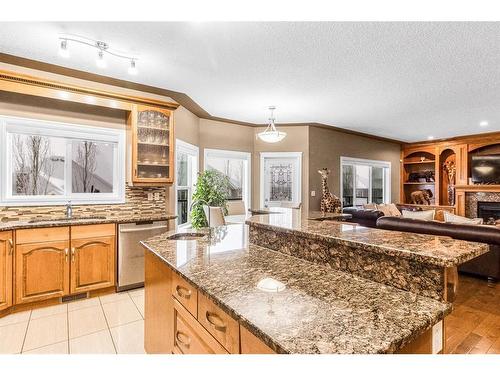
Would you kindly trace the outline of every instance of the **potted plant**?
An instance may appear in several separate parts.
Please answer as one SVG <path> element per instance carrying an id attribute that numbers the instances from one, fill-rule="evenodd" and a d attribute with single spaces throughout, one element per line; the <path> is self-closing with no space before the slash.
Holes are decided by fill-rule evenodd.
<path id="1" fill-rule="evenodd" d="M 203 204 L 220 207 L 222 208 L 225 215 L 227 214 L 227 200 L 229 188 L 229 178 L 216 170 L 206 170 L 206 171 L 199 173 L 192 199 L 193 200 L 192 209 L 190 213 L 192 227 L 197 228 L 206 227 L 208 223 L 203 210 Z"/>

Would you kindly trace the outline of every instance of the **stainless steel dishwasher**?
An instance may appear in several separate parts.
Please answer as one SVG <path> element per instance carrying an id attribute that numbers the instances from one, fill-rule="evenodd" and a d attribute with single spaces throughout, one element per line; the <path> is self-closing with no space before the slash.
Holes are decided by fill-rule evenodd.
<path id="1" fill-rule="evenodd" d="M 150 221 L 148 222 L 128 223 L 119 225 L 118 258 L 118 277 L 117 290 L 121 291 L 141 287 L 144 285 L 144 248 L 138 242 L 144 240 L 168 231 L 168 221 Z"/>

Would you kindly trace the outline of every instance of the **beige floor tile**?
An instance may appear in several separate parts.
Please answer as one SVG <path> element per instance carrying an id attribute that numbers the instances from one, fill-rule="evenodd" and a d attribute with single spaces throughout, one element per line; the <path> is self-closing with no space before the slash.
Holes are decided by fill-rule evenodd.
<path id="1" fill-rule="evenodd" d="M 27 310 L 29 311 L 25 311 L 11 314 L 4 317 L 0 318 L 0 327 L 7 325 L 19 323 L 28 321 L 30 318 L 31 310 Z"/>
<path id="2" fill-rule="evenodd" d="M 106 322 L 102 309 L 101 304 L 97 306 L 89 307 L 82 309 L 75 310 L 68 313 L 69 327 L 69 337 L 70 339 L 96 332 L 108 328 Z"/>
<path id="3" fill-rule="evenodd" d="M 106 329 L 101 331 L 93 333 L 89 335 L 79 337 L 74 339 L 70 339 L 69 343 L 70 347 L 70 354 L 116 354 L 115 348 L 112 341 L 109 330 Z"/>
<path id="4" fill-rule="evenodd" d="M 12 324 L 0 327 L 0 354 L 13 354 L 20 353 L 22 349 L 23 343 L 25 337 L 28 321 Z"/>
<path id="5" fill-rule="evenodd" d="M 123 300 L 111 303 L 104 304 L 103 307 L 104 311 L 109 327 L 113 327 L 139 320 L 142 320 L 142 317 L 139 312 L 132 300 L 130 298 L 127 300 Z"/>
<path id="6" fill-rule="evenodd" d="M 74 302 L 68 303 L 68 310 L 69 312 L 84 308 L 96 306 L 97 306 L 101 305 L 99 297 L 95 297 L 93 298 L 84 299 Z"/>
<path id="7" fill-rule="evenodd" d="M 99 297 L 101 301 L 102 304 L 105 304 L 123 300 L 130 300 L 130 296 L 129 296 L 128 292 L 120 292 L 122 293 L 117 293 L 109 294 L 102 296 Z"/>
<path id="8" fill-rule="evenodd" d="M 27 355 L 36 354 L 55 354 L 53 355 L 62 354 L 68 354 L 68 341 L 64 341 L 59 343 L 49 345 L 28 351 L 25 351 L 21 354 L 29 354 Z"/>
<path id="9" fill-rule="evenodd" d="M 68 338 L 68 332 L 67 313 L 62 313 L 48 316 L 29 321 L 29 323 L 25 341 L 23 351 L 27 351 L 33 349 L 67 340 Z"/>
<path id="10" fill-rule="evenodd" d="M 131 297 L 133 301 L 143 318 L 144 318 L 144 296 L 139 295 L 137 296 L 131 296 Z"/>
<path id="11" fill-rule="evenodd" d="M 144 345 L 144 320 L 138 321 L 112 328 L 111 329 L 111 334 L 117 350 L 118 354 L 145 354 Z"/>
<path id="12" fill-rule="evenodd" d="M 54 315 L 68 312 L 67 311 L 67 305 L 65 304 L 58 304 L 60 305 L 55 305 L 41 308 L 35 309 L 32 310 L 31 319 L 36 319 L 52 315 Z"/>
<path id="13" fill-rule="evenodd" d="M 138 296 L 144 296 L 144 288 L 139 288 L 141 289 L 137 289 L 131 290 L 128 292 L 132 298 Z"/>

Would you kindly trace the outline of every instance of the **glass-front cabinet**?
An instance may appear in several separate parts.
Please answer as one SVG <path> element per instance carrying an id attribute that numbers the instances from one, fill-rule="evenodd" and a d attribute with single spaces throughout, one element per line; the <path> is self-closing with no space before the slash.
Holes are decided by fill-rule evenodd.
<path id="1" fill-rule="evenodd" d="M 131 112 L 131 117 L 133 141 L 133 162 L 132 181 L 135 183 L 145 183 L 154 184 L 173 183 L 173 171 L 174 163 L 173 159 L 174 155 L 173 112 L 167 109 L 137 105 Z"/>

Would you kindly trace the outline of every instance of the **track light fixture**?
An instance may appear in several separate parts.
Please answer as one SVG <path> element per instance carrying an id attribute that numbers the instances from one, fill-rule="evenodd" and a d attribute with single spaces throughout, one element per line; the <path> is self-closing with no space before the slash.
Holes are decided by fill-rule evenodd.
<path id="1" fill-rule="evenodd" d="M 122 59 L 128 60 L 130 64 L 128 68 L 128 73 L 135 76 L 138 72 L 136 63 L 137 64 L 138 57 L 134 56 L 115 50 L 111 49 L 109 45 L 105 42 L 75 35 L 64 34 L 59 36 L 60 45 L 59 46 L 59 52 L 60 56 L 67 58 L 69 57 L 69 43 L 85 45 L 96 49 L 97 51 L 96 65 L 100 68 L 106 68 L 107 64 L 105 57 L 106 54 Z"/>

